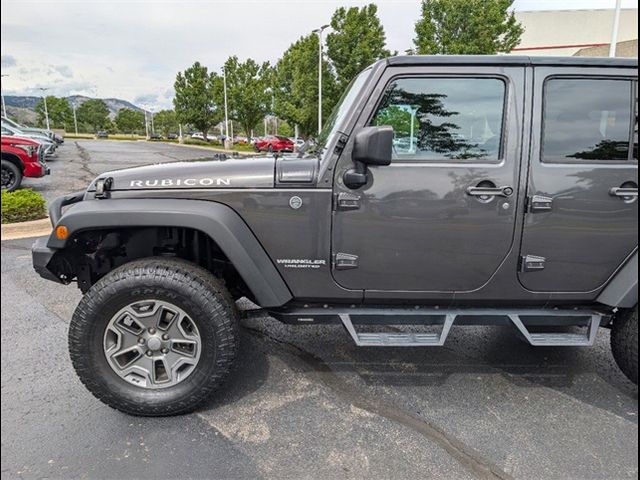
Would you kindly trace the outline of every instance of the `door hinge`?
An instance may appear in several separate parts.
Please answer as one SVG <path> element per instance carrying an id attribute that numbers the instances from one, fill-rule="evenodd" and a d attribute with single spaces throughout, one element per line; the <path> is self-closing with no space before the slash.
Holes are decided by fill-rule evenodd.
<path id="1" fill-rule="evenodd" d="M 343 134 L 338 138 L 334 151 L 335 155 L 340 155 L 343 151 L 347 144 L 348 140 L 349 137 Z"/>
<path id="2" fill-rule="evenodd" d="M 334 195 L 334 210 L 356 210 L 360 208 L 360 201 L 361 197 L 356 194 L 345 192 L 341 192 Z"/>
<path id="3" fill-rule="evenodd" d="M 552 211 L 553 203 L 553 198 L 540 195 L 534 195 L 528 198 L 528 206 L 527 211 L 530 213 L 543 213 Z"/>
<path id="4" fill-rule="evenodd" d="M 520 272 L 531 272 L 544 270 L 546 261 L 546 258 L 544 257 L 532 255 L 525 255 L 521 257 L 520 266 Z"/>
<path id="5" fill-rule="evenodd" d="M 338 270 L 342 270 L 353 269 L 358 268 L 358 256 L 356 255 L 344 253 L 336 253 L 333 259 L 333 263 L 334 269 Z"/>

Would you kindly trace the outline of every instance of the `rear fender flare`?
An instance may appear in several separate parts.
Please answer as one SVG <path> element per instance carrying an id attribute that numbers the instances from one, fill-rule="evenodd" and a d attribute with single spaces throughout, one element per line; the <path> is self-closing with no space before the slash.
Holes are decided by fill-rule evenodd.
<path id="1" fill-rule="evenodd" d="M 57 224 L 66 226 L 69 231 L 68 240 L 81 231 L 129 227 L 180 227 L 198 230 L 210 236 L 217 244 L 234 266 L 254 296 L 259 305 L 263 307 L 274 307 L 283 305 L 292 299 L 292 294 L 270 258 L 251 230 L 238 214 L 228 206 L 215 202 L 195 200 L 147 199 L 111 199 L 109 200 L 89 200 L 80 202 L 69 207 Z M 48 238 L 47 247 L 54 250 L 65 249 L 67 240 L 58 239 L 54 233 Z"/>
<path id="2" fill-rule="evenodd" d="M 605 305 L 622 308 L 632 308 L 638 304 L 638 252 L 636 251 L 628 260 L 624 266 L 618 271 L 604 289 L 599 295 L 596 301 Z"/>

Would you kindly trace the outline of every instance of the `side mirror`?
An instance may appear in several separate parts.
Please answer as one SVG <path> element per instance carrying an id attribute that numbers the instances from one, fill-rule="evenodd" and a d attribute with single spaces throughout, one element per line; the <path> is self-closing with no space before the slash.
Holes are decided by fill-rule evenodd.
<path id="1" fill-rule="evenodd" d="M 380 166 L 389 165 L 392 159 L 393 143 L 393 128 L 389 126 L 381 126 L 377 127 L 366 127 L 361 129 L 355 136 L 352 154 L 352 159 L 355 167 L 345 172 L 343 180 L 346 186 L 353 189 L 359 188 L 367 183 L 367 165 L 375 165 Z"/>
<path id="2" fill-rule="evenodd" d="M 380 126 L 378 127 L 367 127 L 363 128 L 356 134 L 352 156 L 353 162 L 361 162 L 367 165 L 389 165 L 392 159 L 393 141 L 393 128 L 390 126 Z"/>

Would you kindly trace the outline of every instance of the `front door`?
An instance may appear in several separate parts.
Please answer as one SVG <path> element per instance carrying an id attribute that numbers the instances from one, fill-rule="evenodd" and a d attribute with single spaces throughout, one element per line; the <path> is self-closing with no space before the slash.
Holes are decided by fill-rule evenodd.
<path id="1" fill-rule="evenodd" d="M 534 115 L 528 191 L 529 207 L 525 220 L 521 252 L 524 263 L 519 274 L 522 285 L 530 290 L 540 292 L 591 292 L 602 286 L 622 263 L 638 248 L 637 72 L 630 69 L 562 69 L 536 68 L 534 76 Z M 526 263 L 527 256 L 532 262 L 529 269 Z"/>
<path id="2" fill-rule="evenodd" d="M 524 68 L 516 67 L 502 69 L 470 67 L 424 67 L 407 76 L 406 69 L 387 69 L 381 82 L 382 97 L 369 100 L 371 107 L 363 112 L 359 125 L 391 125 L 394 129 L 394 151 L 392 165 L 370 167 L 368 184 L 352 191 L 341 182 L 341 175 L 351 164 L 350 159 L 342 159 L 336 174 L 336 208 L 333 226 L 334 279 L 344 288 L 373 291 L 455 292 L 478 289 L 487 283 L 509 253 L 513 242 L 521 155 L 520 146 L 524 96 Z"/>

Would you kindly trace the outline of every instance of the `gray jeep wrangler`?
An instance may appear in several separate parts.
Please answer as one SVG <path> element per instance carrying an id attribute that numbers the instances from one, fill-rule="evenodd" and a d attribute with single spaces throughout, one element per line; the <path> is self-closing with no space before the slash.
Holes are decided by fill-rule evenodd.
<path id="1" fill-rule="evenodd" d="M 92 393 L 112 407 L 137 415 L 169 415 L 190 411 L 206 400 L 229 374 L 238 350 L 238 313 L 235 301 L 246 296 L 273 317 L 292 324 L 341 323 L 358 346 L 418 347 L 443 345 L 453 324 L 510 324 L 533 346 L 592 346 L 599 327 L 611 328 L 612 354 L 625 375 L 638 383 L 638 191 L 637 60 L 570 58 L 407 56 L 381 60 L 358 75 L 328 120 L 314 151 L 297 156 L 198 161 L 145 166 L 101 174 L 85 191 L 60 198 L 51 204 L 52 235 L 33 245 L 33 266 L 42 277 L 65 284 L 76 281 L 84 295 L 72 318 L 69 334 L 70 357 L 80 378 Z M 390 323 L 433 325 L 426 333 L 381 328 Z"/>

